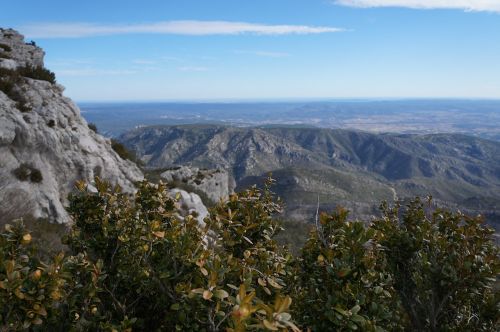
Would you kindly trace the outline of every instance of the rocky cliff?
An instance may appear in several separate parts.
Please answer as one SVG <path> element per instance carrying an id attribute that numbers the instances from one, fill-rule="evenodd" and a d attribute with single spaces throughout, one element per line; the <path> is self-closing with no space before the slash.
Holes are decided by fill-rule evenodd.
<path id="1" fill-rule="evenodd" d="M 196 167 L 180 166 L 164 171 L 166 172 L 161 173 L 161 178 L 167 182 L 172 184 L 191 188 L 197 192 L 201 192 L 213 203 L 217 203 L 220 199 L 225 199 L 233 192 L 235 185 L 234 181 L 230 175 L 226 171 L 219 169 L 209 170 L 196 168 Z"/>
<path id="2" fill-rule="evenodd" d="M 46 219 L 52 222 L 65 223 L 71 221 L 64 207 L 67 203 L 67 197 L 77 180 L 92 181 L 95 175 L 119 185 L 126 191 L 133 190 L 133 182 L 143 179 L 143 174 L 132 162 L 121 159 L 113 150 L 109 140 L 90 130 L 85 120 L 81 117 L 79 108 L 68 98 L 63 95 L 64 88 L 55 82 L 53 75 L 43 67 L 44 51 L 33 43 L 25 44 L 23 36 L 13 30 L 0 29 L 0 222 L 8 221 L 13 218 L 30 216 L 36 219 Z"/>

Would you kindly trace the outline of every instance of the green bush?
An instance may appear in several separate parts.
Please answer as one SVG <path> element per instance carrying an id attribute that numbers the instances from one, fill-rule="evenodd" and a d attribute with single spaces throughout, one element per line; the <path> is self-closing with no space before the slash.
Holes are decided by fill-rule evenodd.
<path id="1" fill-rule="evenodd" d="M 315 331 L 344 330 L 377 331 L 387 330 L 392 331 L 403 330 L 402 313 L 395 298 L 395 291 L 393 287 L 393 278 L 387 267 L 382 248 L 373 242 L 376 231 L 360 222 L 347 222 L 347 211 L 342 209 L 330 215 L 322 214 L 319 221 L 318 228 L 314 230 L 303 248 L 296 275 L 296 300 L 297 306 L 293 314 L 302 325 Z"/>
<path id="2" fill-rule="evenodd" d="M 137 158 L 135 153 L 127 148 L 123 144 L 118 141 L 114 139 L 111 139 L 111 146 L 112 148 L 120 157 L 121 158 L 125 160 L 129 160 L 135 163 L 139 166 L 143 165 L 140 159 Z"/>
<path id="3" fill-rule="evenodd" d="M 23 163 L 17 168 L 13 171 L 13 173 L 16 177 L 18 179 L 21 181 L 28 181 L 28 180 L 35 183 L 40 183 L 43 179 L 41 172 L 37 169 L 29 165 L 30 164 Z"/>
<path id="4" fill-rule="evenodd" d="M 292 299 L 282 294 L 284 286 L 282 279 L 287 272 L 289 255 L 281 252 L 272 239 L 278 226 L 271 216 L 278 207 L 272 200 L 270 194 L 254 188 L 232 197 L 227 204 L 222 203 L 212 210 L 205 228 L 201 228 L 191 216 L 180 222 L 175 216 L 175 203 L 166 193 L 168 188 L 162 184 L 154 185 L 143 182 L 132 201 L 118 189 L 96 179 L 97 194 L 88 194 L 83 183 L 78 184 L 80 192 L 72 196 L 69 210 L 74 219 L 74 225 L 65 242 L 69 245 L 71 255 L 65 261 L 65 272 L 68 276 L 62 291 L 69 296 L 59 305 L 60 329 L 76 328 L 89 330 L 134 328 L 142 331 L 161 330 L 206 331 L 257 329 L 289 327 L 296 330 L 287 311 Z"/>
<path id="5" fill-rule="evenodd" d="M 34 327 L 46 324 L 48 319 L 55 319 L 58 315 L 58 305 L 63 295 L 61 287 L 65 284 L 62 275 L 62 265 L 63 255 L 57 255 L 51 262 L 42 262 L 34 255 L 31 246 L 31 236 L 19 221 L 11 225 L 6 225 L 4 233 L 0 233 L 0 331 L 23 331 L 30 330 Z"/>
<path id="6" fill-rule="evenodd" d="M 36 67 L 32 66 L 25 66 L 27 67 L 22 67 L 17 69 L 17 71 L 21 76 L 30 78 L 34 79 L 47 81 L 53 84 L 57 83 L 56 82 L 56 78 L 54 73 L 47 69 L 41 66 Z"/>
<path id="7" fill-rule="evenodd" d="M 430 210 L 420 199 L 416 199 L 403 210 L 399 205 L 392 208 L 383 203 L 384 218 L 375 221 L 373 228 L 377 232 L 376 241 L 384 250 L 384 255 L 388 264 L 386 270 L 394 276 L 394 287 L 408 318 L 408 328 L 413 331 L 496 331 L 500 322 L 500 293 L 494 286 L 500 272 L 499 248 L 494 244 L 492 237 L 494 230 L 485 226 L 481 217 L 473 218 L 443 210 Z"/>
<path id="8" fill-rule="evenodd" d="M 20 98 L 16 98 L 14 88 L 16 85 L 21 83 L 21 78 L 18 72 L 16 71 L 3 68 L 0 68 L 0 91 L 4 92 L 9 97 L 14 100 L 18 100 Z"/>
<path id="9" fill-rule="evenodd" d="M 26 106 L 24 97 L 21 92 L 20 86 L 21 86 L 23 82 L 23 78 L 18 70 L 11 70 L 3 68 L 0 68 L 0 91 L 4 92 L 9 98 L 16 102 L 16 107 L 22 112 L 27 112 L 32 111 L 30 107 Z"/>
<path id="10" fill-rule="evenodd" d="M 123 144 L 118 141 L 114 139 L 111 139 L 111 144 L 112 148 L 122 159 L 127 160 L 131 160 L 134 158 L 133 153 L 126 148 Z"/>
<path id="11" fill-rule="evenodd" d="M 9 45 L 2 43 L 0 43 L 0 49 L 1 49 L 6 52 L 11 52 L 12 50 L 12 49 Z"/>
<path id="12" fill-rule="evenodd" d="M 93 123 L 88 123 L 88 128 L 93 131 L 93 132 L 98 133 L 98 129 L 96 125 Z"/>
<path id="13" fill-rule="evenodd" d="M 60 254 L 44 262 L 39 259 L 31 245 L 31 236 L 19 222 L 8 226 L 0 236 L 0 330 L 77 331 L 248 331 L 252 330 L 299 331 L 298 326 L 308 331 L 496 331 L 500 320 L 500 292 L 493 287 L 500 270 L 499 250 L 492 242 L 492 230 L 483 226 L 481 218 L 471 218 L 441 210 L 431 211 L 417 199 L 405 208 L 383 206 L 383 216 L 369 225 L 348 221 L 344 210 L 320 216 L 297 260 L 273 240 L 282 228 L 274 216 L 282 210 L 281 201 L 275 200 L 269 189 L 271 179 L 262 190 L 253 187 L 214 206 L 202 226 L 191 216 L 179 221 L 175 200 L 169 197 L 165 184 L 139 183 L 137 192 L 132 196 L 95 178 L 96 193 L 89 192 L 85 183 L 77 182 L 77 192 L 70 196 L 69 211 L 75 221 L 64 241 L 70 249 L 65 256 Z"/>

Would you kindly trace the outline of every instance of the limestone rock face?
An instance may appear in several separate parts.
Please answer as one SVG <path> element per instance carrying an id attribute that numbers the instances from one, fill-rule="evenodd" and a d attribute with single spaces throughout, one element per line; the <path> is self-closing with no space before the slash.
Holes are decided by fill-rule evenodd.
<path id="1" fill-rule="evenodd" d="M 24 36 L 23 36 L 14 30 L 10 29 L 0 29 L 0 51 L 5 56 L 0 58 L 0 68 L 14 69 L 17 67 L 24 67 L 28 66 L 35 67 L 43 67 L 43 59 L 45 54 L 44 51 L 33 43 L 24 43 Z"/>
<path id="2" fill-rule="evenodd" d="M 169 183 L 184 185 L 196 191 L 204 193 L 208 199 L 214 203 L 218 202 L 221 199 L 225 199 L 233 192 L 235 185 L 230 175 L 225 171 L 219 169 L 213 170 L 204 170 L 194 167 L 183 166 L 179 167 L 176 167 L 166 171 L 161 174 L 162 179 Z"/>
<path id="3" fill-rule="evenodd" d="M 182 221 L 186 215 L 191 215 L 196 216 L 198 223 L 201 227 L 205 226 L 204 220 L 208 215 L 209 213 L 206 207 L 203 203 L 199 195 L 192 193 L 186 191 L 178 188 L 172 188 L 169 193 L 173 197 L 178 196 L 178 206 L 177 206 L 179 214 L 178 216 Z"/>
<path id="4" fill-rule="evenodd" d="M 126 191 L 134 191 L 134 182 L 143 179 L 143 175 L 136 165 L 119 157 L 113 150 L 109 140 L 90 130 L 85 120 L 81 117 L 79 108 L 68 98 L 63 96 L 63 86 L 45 81 L 23 77 L 14 84 L 15 97 L 0 90 L 0 222 L 8 222 L 14 218 L 29 216 L 65 224 L 71 220 L 65 209 L 68 194 L 72 191 L 77 180 L 92 181 L 95 175 L 122 187 Z M 25 44 L 23 36 L 12 30 L 0 30 L 0 45 L 9 45 L 3 48 L 11 59 L 0 59 L 0 67 L 9 69 L 28 66 L 43 66 L 43 50 L 31 44 Z"/>

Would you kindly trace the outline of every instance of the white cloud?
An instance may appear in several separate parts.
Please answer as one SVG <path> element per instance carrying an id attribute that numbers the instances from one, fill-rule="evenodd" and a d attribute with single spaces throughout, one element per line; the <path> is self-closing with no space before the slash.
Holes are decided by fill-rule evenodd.
<path id="1" fill-rule="evenodd" d="M 259 50 L 259 51 L 239 50 L 237 50 L 233 53 L 240 54 L 247 54 L 259 56 L 263 57 L 280 58 L 285 57 L 289 57 L 290 55 L 289 53 L 281 52 L 267 51 L 263 51 Z"/>
<path id="2" fill-rule="evenodd" d="M 417 9 L 459 9 L 469 11 L 481 11 L 500 12 L 500 0 L 335 0 L 333 3 L 346 6 L 365 8 L 376 7 L 403 7 Z"/>
<path id="3" fill-rule="evenodd" d="M 20 31 L 30 38 L 75 38 L 108 35 L 131 34 L 167 34 L 199 36 L 210 35 L 232 35 L 245 34 L 268 35 L 305 34 L 314 34 L 338 32 L 343 31 L 343 29 L 332 27 L 297 25 L 272 25 L 241 22 L 215 21 L 202 21 L 189 20 L 185 21 L 169 21 L 145 24 L 110 25 L 87 23 L 46 23 L 26 25 L 18 28 Z"/>

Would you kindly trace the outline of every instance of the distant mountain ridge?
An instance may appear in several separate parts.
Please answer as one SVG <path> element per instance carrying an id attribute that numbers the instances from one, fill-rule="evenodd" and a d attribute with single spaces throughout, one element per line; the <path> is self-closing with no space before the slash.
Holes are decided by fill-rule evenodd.
<path id="1" fill-rule="evenodd" d="M 209 124 L 250 127 L 263 126 L 290 126 L 351 129 L 379 133 L 383 132 L 413 134 L 458 133 L 500 141 L 500 100 L 426 99 L 380 100 L 361 99 L 357 100 L 257 102 L 228 102 L 224 103 L 176 102 L 112 103 L 80 103 L 84 117 L 90 122 L 96 123 L 100 131 L 109 136 L 116 137 L 139 126 L 160 125 Z"/>
<path id="2" fill-rule="evenodd" d="M 223 168 L 231 172 L 239 188 L 253 183 L 271 170 L 278 181 L 276 190 L 299 215 L 305 211 L 309 213 L 318 196 L 327 207 L 339 204 L 346 205 L 354 210 L 355 215 L 368 215 L 374 213 L 375 206 L 383 199 L 403 198 L 418 195 L 433 195 L 438 202 L 447 205 L 458 205 L 473 212 L 488 211 L 494 215 L 500 210 L 500 143 L 460 134 L 438 134 L 420 135 L 398 134 L 376 134 L 351 130 L 308 128 L 261 127 L 241 128 L 213 125 L 186 125 L 182 126 L 155 126 L 136 129 L 121 136 L 123 143 L 135 150 L 148 167 L 161 168 L 182 165 L 211 168 Z"/>

